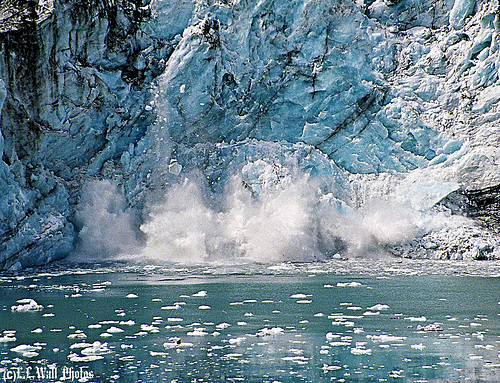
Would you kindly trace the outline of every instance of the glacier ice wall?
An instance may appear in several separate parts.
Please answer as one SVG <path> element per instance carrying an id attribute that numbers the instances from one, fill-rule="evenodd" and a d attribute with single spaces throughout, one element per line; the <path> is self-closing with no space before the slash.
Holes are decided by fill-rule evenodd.
<path id="1" fill-rule="evenodd" d="M 394 1 L 230 0 L 218 1 L 130 0 L 89 2 L 46 0 L 31 9 L 11 0 L 0 5 L 0 97 L 1 127 L 0 267 L 14 269 L 45 263 L 76 251 L 123 253 L 121 246 L 102 247 L 113 238 L 130 238 L 129 253 L 171 259 L 187 250 L 185 258 L 204 259 L 215 253 L 255 254 L 255 260 L 265 260 L 265 249 L 282 237 L 284 246 L 275 248 L 276 260 L 284 253 L 308 253 L 307 258 L 379 249 L 402 256 L 444 258 L 494 258 L 498 256 L 498 193 L 500 182 L 497 124 L 500 98 L 498 34 L 500 30 L 499 1 L 444 0 Z M 270 232 L 286 216 L 290 230 Z M 143 251 L 137 251 L 137 243 L 143 241 Z M 272 214 L 274 203 L 283 206 Z M 182 216 L 190 207 L 194 214 Z M 191 200 L 182 202 L 184 192 Z"/>

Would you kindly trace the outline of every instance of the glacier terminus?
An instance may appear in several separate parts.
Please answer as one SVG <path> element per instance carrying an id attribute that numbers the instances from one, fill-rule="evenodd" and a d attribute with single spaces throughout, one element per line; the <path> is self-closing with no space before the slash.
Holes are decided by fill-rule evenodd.
<path id="1" fill-rule="evenodd" d="M 82 259 L 144 259 L 154 262 L 260 262 L 321 260 L 338 257 L 397 257 L 468 260 L 500 258 L 500 183 L 500 3 L 496 0 L 114 0 L 84 1 L 42 0 L 23 3 L 5 0 L 0 8 L 0 269 L 18 270 L 67 257 Z"/>

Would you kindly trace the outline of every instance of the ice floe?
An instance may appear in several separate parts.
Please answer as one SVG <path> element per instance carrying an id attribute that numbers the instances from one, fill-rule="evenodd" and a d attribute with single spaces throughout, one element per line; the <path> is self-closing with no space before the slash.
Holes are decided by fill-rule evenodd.
<path id="1" fill-rule="evenodd" d="M 431 323 L 433 324 L 423 325 L 418 325 L 417 327 L 417 331 L 425 331 L 429 332 L 436 331 L 443 331 L 443 329 L 442 324 L 438 323 Z"/>
<path id="2" fill-rule="evenodd" d="M 207 295 L 207 291 L 201 290 L 203 291 L 200 291 L 196 293 L 193 294 L 192 297 L 205 297 Z"/>
<path id="3" fill-rule="evenodd" d="M 263 328 L 259 330 L 256 334 L 259 337 L 275 336 L 276 335 L 282 334 L 284 333 L 284 329 L 280 327 L 274 327 L 272 328 Z"/>
<path id="4" fill-rule="evenodd" d="M 41 346 L 37 345 L 32 345 L 22 344 L 17 346 L 10 349 L 12 351 L 20 354 L 24 357 L 31 358 L 39 355 L 39 351 L 43 348 Z"/>
<path id="5" fill-rule="evenodd" d="M 362 284 L 358 282 L 339 282 L 335 285 L 338 287 L 358 287 L 362 286 Z"/>
<path id="6" fill-rule="evenodd" d="M 11 311 L 18 312 L 28 312 L 39 311 L 43 309 L 43 305 L 37 303 L 34 299 L 28 298 L 24 299 L 17 300 L 18 305 L 15 305 L 11 306 Z"/>

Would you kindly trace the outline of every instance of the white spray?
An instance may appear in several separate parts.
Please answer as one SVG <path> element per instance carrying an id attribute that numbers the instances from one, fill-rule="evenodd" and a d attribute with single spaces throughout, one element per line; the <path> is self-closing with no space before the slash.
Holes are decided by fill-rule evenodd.
<path id="1" fill-rule="evenodd" d="M 102 181 L 92 181 L 86 184 L 83 189 L 81 202 L 77 211 L 77 220 L 82 226 L 79 234 L 80 240 L 75 257 L 79 260 L 90 261 L 116 258 L 121 255 L 137 253 L 140 247 L 137 237 L 137 224 L 134 214 L 127 207 L 126 200 L 111 181 L 104 180 Z"/>

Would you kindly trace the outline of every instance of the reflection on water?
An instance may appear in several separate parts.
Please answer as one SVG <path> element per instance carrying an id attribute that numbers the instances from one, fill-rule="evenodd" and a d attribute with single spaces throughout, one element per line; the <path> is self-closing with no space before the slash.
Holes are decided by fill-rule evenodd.
<path id="1" fill-rule="evenodd" d="M 4 275 L 0 280 L 0 381 L 177 382 L 328 382 L 359 382 L 400 381 L 415 382 L 500 381 L 500 332 L 499 319 L 500 281 L 497 277 L 499 265 L 492 263 L 397 262 L 365 261 L 360 260 L 323 263 L 184 268 L 176 267 L 135 266 L 114 264 L 78 267 L 63 265 L 15 276 Z"/>

